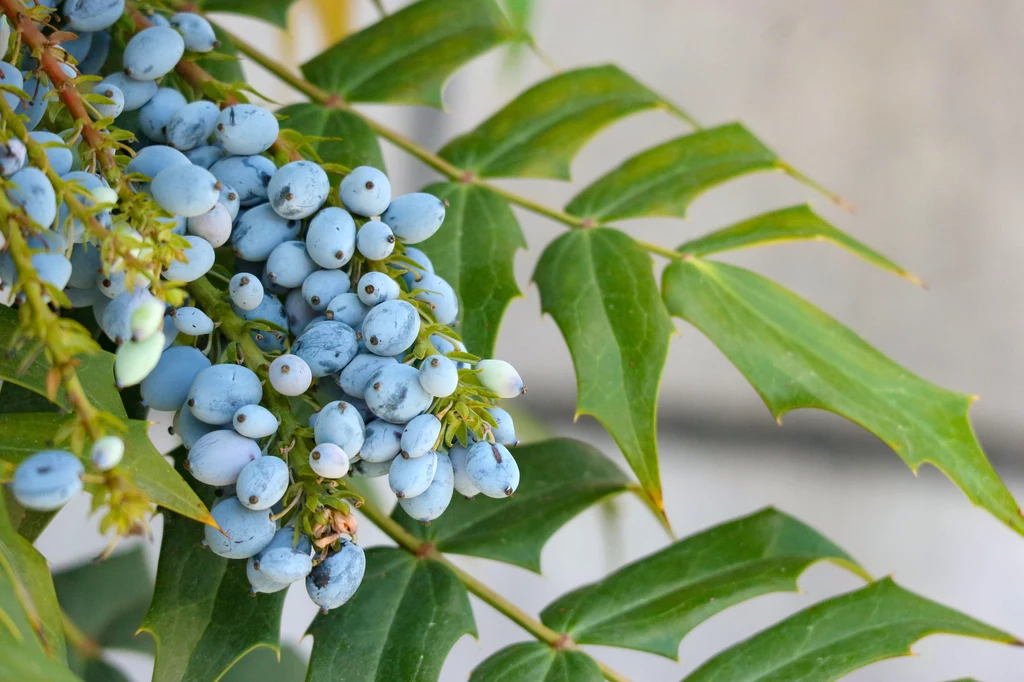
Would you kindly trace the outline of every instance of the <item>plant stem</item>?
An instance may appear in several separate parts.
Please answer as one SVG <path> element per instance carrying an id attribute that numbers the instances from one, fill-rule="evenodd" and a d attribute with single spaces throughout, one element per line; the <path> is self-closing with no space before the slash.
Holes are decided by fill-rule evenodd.
<path id="1" fill-rule="evenodd" d="M 551 629 L 451 562 L 434 546 L 415 537 L 369 500 L 365 500 L 358 509 L 367 519 L 379 528 L 402 548 L 421 558 L 428 558 L 442 564 L 451 570 L 469 591 L 513 621 L 539 640 L 559 649 L 576 647 L 569 637 Z M 188 285 L 189 291 L 198 305 L 212 317 L 220 322 L 220 332 L 227 338 L 242 347 L 244 362 L 250 369 L 264 373 L 269 362 L 245 329 L 245 322 L 236 315 L 224 298 L 224 294 L 204 277 Z M 606 679 L 612 682 L 629 682 L 626 678 L 598 662 L 600 668 Z"/>

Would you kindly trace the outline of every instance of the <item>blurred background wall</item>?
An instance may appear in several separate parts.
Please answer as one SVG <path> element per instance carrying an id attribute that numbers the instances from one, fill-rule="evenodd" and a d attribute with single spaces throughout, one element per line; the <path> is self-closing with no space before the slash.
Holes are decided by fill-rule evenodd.
<path id="1" fill-rule="evenodd" d="M 1024 362 L 1018 348 L 1024 306 L 1022 158 L 1024 154 L 1024 4 L 1010 0 L 913 0 L 902 2 L 819 0 L 550 0 L 539 3 L 535 32 L 541 46 L 564 68 L 613 61 L 684 107 L 706 125 L 740 119 L 787 160 L 858 206 L 857 215 L 847 214 L 783 176 L 757 176 L 735 182 L 697 201 L 688 220 L 642 220 L 625 226 L 635 235 L 671 248 L 701 233 L 769 209 L 809 200 L 836 224 L 928 281 L 926 291 L 820 243 L 782 246 L 727 256 L 729 260 L 774 277 L 830 312 L 903 365 L 945 386 L 983 396 L 972 412 L 982 440 L 1018 498 L 1024 500 L 1024 476 L 1018 444 Z M 968 501 L 935 470 L 924 468 L 916 479 L 888 448 L 832 415 L 813 412 L 790 414 L 781 430 L 740 375 L 694 330 L 682 324 L 673 343 L 662 391 L 660 440 L 668 514 L 680 536 L 773 503 L 811 523 L 853 554 L 875 575 L 893 574 L 905 586 L 1024 636 L 1024 542 Z M 668 539 L 638 502 L 624 498 L 611 507 L 591 510 L 562 529 L 543 554 L 544 577 L 482 560 L 458 561 L 529 610 L 537 611 L 555 596 L 664 545 Z M 519 214 L 531 248 L 517 257 L 517 273 L 526 297 L 513 303 L 505 320 L 498 354 L 519 367 L 531 390 L 522 403 L 556 431 L 593 442 L 615 458 L 615 446 L 593 422 L 572 423 L 575 388 L 570 357 L 553 321 L 541 316 L 530 274 L 543 247 L 562 228 L 531 215 Z M 637 653 L 599 650 L 600 657 L 640 682 L 674 682 L 722 647 L 812 602 L 858 585 L 838 568 L 816 567 L 802 579 L 803 594 L 763 597 L 712 619 L 683 640 L 680 664 Z M 468 130 L 548 71 L 530 54 L 509 69 L 500 50 L 459 71 L 447 90 L 447 113 L 414 108 L 366 107 L 434 149 L 454 134 Z M 854 682 L 923 682 L 974 675 L 989 682 L 1021 680 L 1024 650 L 936 636 L 915 648 L 922 656 L 876 665 L 846 678 Z M 685 131 L 677 120 L 653 112 L 635 117 L 603 133 L 578 156 L 572 184 L 524 181 L 508 185 L 556 204 L 637 150 Z M 258 22 L 229 17 L 228 25 L 298 64 L 323 49 L 323 25 L 313 12 L 321 3 L 301 1 L 292 15 L 293 40 Z M 528 637 L 485 606 L 474 602 L 481 638 L 461 640 L 445 668 L 444 681 L 464 680 L 474 665 L 497 648 Z M 39 547 L 58 567 L 97 554 L 104 542 L 69 521 L 85 509 L 82 502 L 45 533 Z M 386 148 L 392 184 L 405 193 L 433 178 L 425 168 Z M 291 595 L 286 606 L 284 640 L 298 643 L 313 611 L 304 595 Z M 301 99 L 256 67 L 246 68 L 256 88 L 284 104 Z M 343 18 L 356 28 L 376 18 L 368 0 L 351 0 Z M 139 679 L 149 679 L 145 660 L 131 660 Z"/>

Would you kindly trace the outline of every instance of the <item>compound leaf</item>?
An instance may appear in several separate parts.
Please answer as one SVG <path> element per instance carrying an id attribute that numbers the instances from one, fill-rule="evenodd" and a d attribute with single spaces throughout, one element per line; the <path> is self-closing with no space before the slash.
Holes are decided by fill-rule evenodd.
<path id="1" fill-rule="evenodd" d="M 443 84 L 456 69 L 476 56 L 514 37 L 515 33 L 494 0 L 421 0 L 348 37 L 301 66 L 305 78 L 319 87 L 352 102 L 382 102 L 426 105 L 441 108 Z"/>
<path id="2" fill-rule="evenodd" d="M 393 518 L 419 538 L 432 544 L 444 552 L 476 556 L 514 564 L 540 573 L 540 556 L 545 543 L 562 526 L 581 512 L 600 501 L 629 489 L 630 481 L 616 465 L 591 446 L 568 439 L 554 439 L 515 448 L 513 454 L 521 472 L 521 485 L 515 496 L 499 500 L 479 495 L 469 501 L 457 493 L 444 514 L 427 526 L 411 518 L 400 508 L 394 509 Z"/>
<path id="3" fill-rule="evenodd" d="M 185 515 L 203 523 L 209 523 L 212 517 L 203 503 L 182 477 L 155 448 L 148 436 L 148 423 L 136 420 L 127 420 L 128 432 L 118 434 L 125 442 L 125 455 L 119 467 L 155 504 Z M 0 459 L 16 464 L 39 450 L 52 447 L 52 436 L 68 418 L 55 413 L 30 413 L 26 414 L 0 414 Z"/>
<path id="4" fill-rule="evenodd" d="M 655 428 L 657 395 L 673 325 L 660 299 L 649 256 L 632 238 L 612 228 L 572 230 L 552 242 L 543 253 L 534 274 L 542 299 L 542 310 L 552 315 L 565 337 L 574 361 L 578 385 L 577 414 L 590 414 L 601 422 L 617 442 L 651 502 L 663 513 Z"/>
<path id="5" fill-rule="evenodd" d="M 294 4 L 295 0 L 199 0 L 195 3 L 207 11 L 241 14 L 252 16 L 275 25 L 282 29 L 287 29 L 287 16 L 291 5 Z"/>
<path id="6" fill-rule="evenodd" d="M 821 602 L 718 654 L 687 677 L 684 682 L 778 682 L 792 680 L 811 682 L 831 682 L 873 662 L 911 654 L 911 645 L 928 635 L 940 633 L 987 639 L 1007 643 L 1017 643 L 1014 637 L 946 607 L 909 592 L 888 578 L 855 591 Z"/>
<path id="7" fill-rule="evenodd" d="M 502 318 L 510 302 L 521 295 L 515 279 L 513 266 L 516 250 L 526 247 L 525 237 L 508 203 L 489 188 L 465 183 L 437 183 L 422 190 L 450 202 L 441 230 L 418 246 L 431 258 L 436 272 L 454 288 L 460 299 L 459 330 L 469 351 L 483 357 L 492 356 Z"/>
<path id="8" fill-rule="evenodd" d="M 699 257 L 727 251 L 793 241 L 829 241 L 877 266 L 920 284 L 919 279 L 879 253 L 833 226 L 805 204 L 786 208 L 760 215 L 687 242 L 677 249 L 682 254 Z"/>
<path id="9" fill-rule="evenodd" d="M 565 208 L 568 213 L 601 223 L 624 219 L 659 216 L 684 217 L 688 206 L 703 192 L 737 177 L 761 171 L 782 169 L 786 167 L 776 154 L 739 123 L 704 130 L 672 140 L 642 152 L 600 178 L 577 194 Z"/>
<path id="10" fill-rule="evenodd" d="M 777 510 L 768 509 L 715 527 L 679 541 L 661 551 L 629 565 L 598 582 L 570 592 L 546 607 L 542 613 L 543 623 L 560 632 L 566 632 L 581 644 L 598 644 L 636 649 L 676 659 L 680 642 L 687 633 L 711 616 L 743 601 L 771 592 L 796 591 L 799 576 L 814 563 L 830 561 L 870 579 L 844 551 L 803 523 Z"/>
<path id="11" fill-rule="evenodd" d="M 690 322 L 715 343 L 760 394 L 777 420 L 792 409 L 816 408 L 834 412 L 864 427 L 892 448 L 914 472 L 924 463 L 932 463 L 958 485 L 974 504 L 981 506 L 1023 535 L 1024 520 L 1012 496 L 993 469 L 974 434 L 967 414 L 973 397 L 946 390 L 907 371 L 877 351 L 856 334 L 809 303 L 774 282 L 739 267 L 692 258 L 671 264 L 664 273 L 664 298 L 671 313 Z"/>
<path id="12" fill-rule="evenodd" d="M 521 682 L 527 680 L 531 682 L 599 682 L 604 679 L 600 670 L 592 658 L 580 651 L 568 650 L 558 650 L 545 643 L 532 642 L 512 645 L 497 652 L 486 659 L 473 670 L 469 682 Z"/>
<path id="13" fill-rule="evenodd" d="M 166 512 L 153 599 L 140 629 L 150 633 L 157 642 L 153 682 L 203 682 L 217 678 L 243 656 L 254 649 L 264 647 L 278 651 L 280 620 L 285 593 L 251 595 L 244 561 L 233 561 L 217 556 L 201 545 L 204 535 L 204 526 L 172 512 Z M 196 484 L 200 496 L 207 505 L 215 499 L 211 487 Z"/>
<path id="14" fill-rule="evenodd" d="M 344 110 L 307 103 L 300 103 L 284 107 L 275 113 L 285 117 L 280 123 L 281 129 L 291 129 L 311 138 L 328 138 L 310 141 L 310 145 L 324 162 L 343 165 L 351 169 L 363 165 L 367 165 L 385 171 L 385 165 L 378 139 L 362 117 Z M 338 177 L 332 175 L 331 179 L 337 183 Z"/>
<path id="15" fill-rule="evenodd" d="M 611 123 L 639 111 L 666 106 L 661 97 L 613 64 L 578 69 L 558 74 L 530 88 L 474 130 L 450 141 L 439 154 L 458 166 L 485 177 L 536 177 L 569 180 L 571 161 L 589 139 Z"/>
<path id="16" fill-rule="evenodd" d="M 465 634 L 476 635 L 476 628 L 466 589 L 450 569 L 435 561 L 419 559 L 401 549 L 378 547 L 366 551 L 366 572 L 362 584 L 350 602 L 325 614 L 318 615 L 308 629 L 314 640 L 307 682 L 433 682 L 438 679 L 444 661 L 452 647 Z"/>

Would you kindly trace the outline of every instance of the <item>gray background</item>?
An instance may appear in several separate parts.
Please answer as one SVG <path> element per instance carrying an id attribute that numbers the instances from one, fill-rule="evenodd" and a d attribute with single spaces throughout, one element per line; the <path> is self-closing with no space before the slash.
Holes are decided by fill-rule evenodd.
<path id="1" fill-rule="evenodd" d="M 824 244 L 780 246 L 728 256 L 729 260 L 772 276 L 835 315 L 899 362 L 942 385 L 983 396 L 972 412 L 981 437 L 1018 498 L 1024 495 L 1024 473 L 1018 461 L 1019 384 L 1024 372 L 1017 349 L 1023 280 L 1017 264 L 1022 251 L 1020 173 L 1024 5 L 1006 0 L 941 1 L 735 0 L 550 0 L 541 4 L 537 33 L 540 43 L 563 68 L 613 61 L 686 108 L 706 125 L 741 119 L 784 158 L 860 207 L 857 215 L 845 214 L 805 188 L 782 176 L 764 175 L 737 181 L 697 201 L 688 220 L 642 220 L 626 225 L 633 235 L 671 247 L 710 229 L 771 209 L 809 200 L 830 220 L 927 280 L 925 291 Z M 744 379 L 694 330 L 682 324 L 673 344 L 662 391 L 660 440 L 668 514 L 680 536 L 772 504 L 813 524 L 879 576 L 892 574 L 902 585 L 1024 636 L 1024 542 L 966 499 L 932 468 L 914 478 L 893 453 L 835 416 L 810 412 L 790 414 L 780 430 Z M 593 509 L 565 527 L 544 550 L 544 577 L 482 560 L 458 561 L 532 613 L 559 594 L 665 545 L 668 539 L 638 502 L 622 498 L 612 509 Z M 570 357 L 551 318 L 542 317 L 529 276 L 543 246 L 563 228 L 525 213 L 519 215 L 532 250 L 517 257 L 517 275 L 526 297 L 512 303 L 502 331 L 498 354 L 519 367 L 531 390 L 521 404 L 544 416 L 555 431 L 591 441 L 616 458 L 615 446 L 592 422 L 571 420 L 575 392 Z M 637 653 L 599 649 L 600 658 L 639 681 L 676 681 L 714 652 L 799 608 L 859 584 L 835 567 L 819 566 L 801 579 L 802 594 L 765 596 L 712 619 L 683 640 L 680 664 Z M 500 51 L 476 60 L 456 75 L 447 92 L 447 114 L 413 108 L 365 107 L 433 147 L 471 127 L 547 72 L 533 57 L 509 72 Z M 936 635 L 914 648 L 921 656 L 879 664 L 847 677 L 850 681 L 933 681 L 971 674 L 990 682 L 1019 680 L 1024 650 Z M 577 157 L 572 184 L 516 180 L 506 185 L 555 205 L 637 150 L 686 131 L 677 120 L 655 113 L 639 115 L 604 132 Z M 497 648 L 528 636 L 484 605 L 474 602 L 481 638 L 461 640 L 445 668 L 444 681 L 464 680 L 475 664 Z M 56 567 L 95 555 L 105 541 L 73 520 L 87 509 L 82 499 L 45 533 L 39 546 Z M 412 191 L 432 177 L 423 168 L 388 149 L 389 170 L 399 191 Z M 301 590 L 288 597 L 283 639 L 297 643 L 314 610 Z M 301 61 L 320 51 L 315 22 L 299 5 L 293 57 Z M 279 36 L 258 22 L 230 18 L 231 25 L 257 44 L 273 47 Z M 246 67 L 256 87 L 283 103 L 300 99 L 258 69 Z M 357 3 L 359 24 L 373 19 L 368 3 Z M 132 669 L 146 680 L 147 662 L 132 657 Z"/>

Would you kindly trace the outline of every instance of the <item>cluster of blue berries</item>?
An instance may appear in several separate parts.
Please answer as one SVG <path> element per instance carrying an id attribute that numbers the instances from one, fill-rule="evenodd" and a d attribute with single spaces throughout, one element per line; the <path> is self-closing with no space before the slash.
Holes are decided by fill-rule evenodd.
<path id="1" fill-rule="evenodd" d="M 515 493 L 520 473 L 509 448 L 517 443 L 512 417 L 494 403 L 525 391 L 520 375 L 507 362 L 471 356 L 454 330 L 460 309 L 456 293 L 415 245 L 433 236 L 444 221 L 447 203 L 422 192 L 392 198 L 391 183 L 382 171 L 367 166 L 352 169 L 335 188 L 321 165 L 301 159 L 278 167 L 268 154 L 279 135 L 278 118 L 264 107 L 243 103 L 221 108 L 209 101 L 188 101 L 178 90 L 157 84 L 186 53 L 212 50 L 218 45 L 209 24 L 196 14 L 180 13 L 134 35 L 125 47 L 122 70 L 95 84 L 99 115 L 116 120 L 126 111 L 138 111 L 139 147 L 124 169 L 135 192 L 149 195 L 171 230 L 186 241 L 183 256 L 160 273 L 169 282 L 190 283 L 210 274 L 228 283 L 223 294 L 269 363 L 254 370 L 238 362 L 236 353 L 218 353 L 219 323 L 197 304 L 168 308 L 143 278 L 127 278 L 119 264 L 106 262 L 83 225 L 56 201 L 53 188 L 43 171 L 26 164 L 24 144 L 13 138 L 0 145 L 0 161 L 9 197 L 40 228 L 32 238 L 33 262 L 40 279 L 65 294 L 73 307 L 91 309 L 99 328 L 116 347 L 115 377 L 120 388 L 137 384 L 148 408 L 174 412 L 173 429 L 189 452 L 183 466 L 196 480 L 220 491 L 211 513 L 219 527 L 207 526 L 205 544 L 219 556 L 246 560 L 253 593 L 278 591 L 303 578 L 311 599 L 325 610 L 344 604 L 359 586 L 365 565 L 352 518 L 337 507 L 317 509 L 316 524 L 298 516 L 308 508 L 309 479 L 329 496 L 347 476 L 384 477 L 406 513 L 427 524 L 445 511 L 455 493 L 503 498 Z M 48 162 L 62 178 L 82 185 L 101 225 L 128 238 L 138 236 L 105 179 L 82 168 L 77 149 L 49 131 L 35 131 L 47 103 L 39 111 L 20 99 L 15 103 L 36 140 L 46 143 Z M 18 501 L 28 509 L 57 510 L 82 490 L 83 464 L 69 452 L 50 450 L 30 456 L 17 468 L 11 488 Z M 116 1 L 65 1 L 65 22 L 90 46 L 65 45 L 83 70 L 103 48 Z M 288 460 L 293 446 L 279 439 L 283 410 L 314 395 L 331 397 L 296 437 L 308 439 L 308 460 Z M 118 465 L 125 443 L 111 435 L 92 444 L 91 463 L 101 473 Z M 0 279 L 10 284 L 18 276 L 12 258 L 0 253 Z M 32 101 L 47 85 L 36 82 Z"/>

